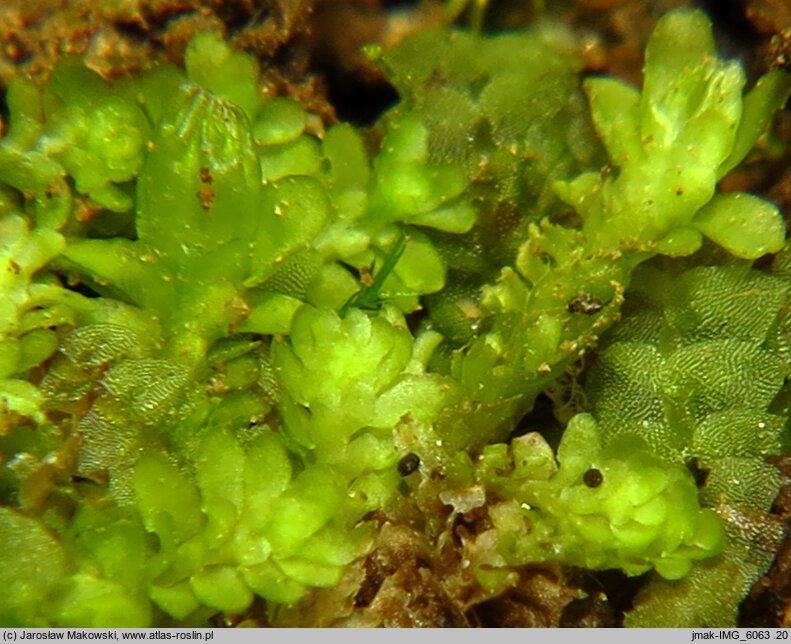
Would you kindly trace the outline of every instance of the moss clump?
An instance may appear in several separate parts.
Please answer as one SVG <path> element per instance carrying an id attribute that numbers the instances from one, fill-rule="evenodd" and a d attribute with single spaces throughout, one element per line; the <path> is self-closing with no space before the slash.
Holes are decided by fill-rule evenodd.
<path id="1" fill-rule="evenodd" d="M 618 568 L 634 576 L 652 568 L 669 580 L 695 574 L 723 545 L 717 498 L 697 491 L 677 452 L 713 459 L 721 475 L 786 445 L 778 430 L 789 410 L 769 410 L 788 357 L 771 309 L 785 291 L 762 302 L 761 324 L 716 327 L 723 337 L 695 336 L 708 322 L 695 318 L 695 300 L 658 303 L 659 309 L 696 323 L 649 372 L 683 391 L 665 432 L 687 431 L 692 438 L 680 448 L 650 435 L 614 436 L 624 424 L 609 415 L 604 384 L 590 415 L 572 419 L 555 457 L 543 443 L 502 442 L 537 396 L 617 321 L 634 268 L 654 255 L 690 255 L 708 238 L 743 260 L 782 249 L 784 232 L 775 207 L 745 195 L 716 195 L 715 182 L 743 158 L 791 86 L 787 76 L 774 71 L 744 98 L 741 68 L 717 57 L 705 15 L 684 11 L 666 15 L 650 43 L 643 92 L 610 79 L 581 82 L 567 35 L 555 27 L 485 37 L 444 30 L 420 33 L 377 58 L 401 93 L 401 102 L 377 124 L 382 145 L 369 153 L 358 130 L 343 123 L 325 130 L 295 101 L 260 94 L 256 62 L 207 32 L 188 46 L 184 70 L 165 64 L 109 85 L 73 60 L 64 60 L 44 88 L 20 78 L 8 89 L 11 125 L 0 143 L 0 302 L 1 494 L 0 545 L 11 561 L 0 574 L 14 596 L 0 600 L 0 623 L 70 626 L 203 624 L 217 612 L 242 613 L 261 597 L 272 615 L 322 589 L 340 586 L 351 564 L 365 557 L 375 540 L 372 513 L 385 513 L 402 492 L 398 462 L 412 452 L 442 481 L 440 499 L 468 485 L 493 495 L 492 559 L 475 563 L 475 581 L 491 595 L 500 591 L 514 567 L 531 564 Z M 740 416 L 719 404 L 745 377 L 728 359 L 734 351 L 771 378 Z M 683 374 L 696 351 L 726 361 L 719 381 L 686 388 Z M 732 432 L 750 432 L 766 413 L 771 430 L 749 454 L 733 453 Z M 722 265 L 714 269 L 735 302 L 742 284 Z M 774 482 L 755 479 L 768 496 Z M 608 157 L 612 173 L 598 172 Z"/>

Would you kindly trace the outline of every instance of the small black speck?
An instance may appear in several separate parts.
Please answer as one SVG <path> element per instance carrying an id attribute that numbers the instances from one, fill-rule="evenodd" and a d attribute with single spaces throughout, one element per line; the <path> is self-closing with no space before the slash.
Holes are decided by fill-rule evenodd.
<path id="1" fill-rule="evenodd" d="M 583 481 L 586 486 L 592 488 L 597 488 L 602 484 L 604 479 L 602 473 L 598 469 L 592 468 L 584 473 L 583 477 Z"/>
<path id="2" fill-rule="evenodd" d="M 400 459 L 397 466 L 398 472 L 403 476 L 407 476 L 417 470 L 420 464 L 420 459 L 415 453 L 409 453 Z"/>

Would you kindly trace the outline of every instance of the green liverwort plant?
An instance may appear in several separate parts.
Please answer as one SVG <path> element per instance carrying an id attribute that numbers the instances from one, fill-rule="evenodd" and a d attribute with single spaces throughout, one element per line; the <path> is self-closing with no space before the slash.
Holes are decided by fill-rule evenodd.
<path id="1" fill-rule="evenodd" d="M 723 555 L 694 570 L 682 583 L 672 585 L 655 578 L 641 592 L 627 624 L 663 627 L 678 623 L 679 615 L 668 606 L 684 607 L 683 622 L 710 625 L 735 622 L 737 604 L 773 560 L 783 532 L 779 518 L 767 515 L 783 477 L 762 457 L 789 452 L 788 399 L 783 391 L 789 372 L 788 306 L 791 295 L 786 264 L 789 250 L 787 245 L 775 259 L 772 271 L 759 271 L 742 262 L 721 266 L 705 262 L 687 269 L 682 265 L 641 267 L 637 273 L 623 323 L 611 331 L 585 384 L 591 410 L 602 423 L 605 443 L 640 439 L 669 461 L 692 464 L 700 479 L 702 502 L 722 517 L 727 535 Z"/>
<path id="2" fill-rule="evenodd" d="M 641 596 L 633 621 L 640 624 L 664 592 L 694 601 L 683 584 L 732 565 L 741 571 L 734 603 L 769 562 L 741 564 L 752 555 L 734 536 L 731 514 L 747 506 L 764 516 L 778 481 L 760 458 L 788 449 L 782 386 L 789 367 L 784 319 L 788 271 L 762 277 L 747 262 L 784 246 L 783 224 L 777 208 L 750 195 L 716 193 L 716 182 L 745 156 L 791 88 L 787 74 L 771 71 L 744 97 L 741 67 L 718 57 L 703 13 L 679 11 L 663 17 L 649 46 L 642 92 L 613 79 L 579 80 L 581 65 L 568 34 L 556 26 L 488 37 L 445 29 L 422 31 L 389 50 L 371 52 L 402 98 L 375 126 L 381 143 L 370 152 L 356 128 L 342 123 L 326 127 L 289 97 L 263 97 L 256 62 L 208 32 L 191 40 L 183 69 L 164 63 L 109 85 L 74 59 L 63 60 L 43 87 L 20 76 L 7 90 L 10 123 L 0 143 L 0 588 L 2 625 L 127 626 L 205 624 L 215 613 L 245 613 L 259 597 L 274 621 L 281 606 L 299 606 L 324 589 L 350 585 L 352 566 L 371 553 L 380 516 L 410 499 L 397 463 L 408 452 L 420 457 L 420 476 L 441 500 L 473 488 L 493 521 L 469 570 L 488 596 L 501 592 L 522 565 L 569 566 L 658 574 Z M 708 283 L 688 276 L 690 297 L 669 301 L 652 296 L 651 315 L 661 341 L 652 345 L 635 315 L 615 327 L 650 347 L 614 372 L 628 384 L 626 405 L 619 404 L 605 373 L 620 344 L 611 339 L 588 383 L 591 404 L 571 419 L 555 454 L 535 432 L 505 443 L 521 416 L 620 316 L 623 303 L 654 287 L 627 288 L 638 265 L 659 254 L 678 257 L 713 245 L 723 247 L 710 270 L 726 302 L 738 301 L 746 278 L 764 298 L 747 312 L 759 321 L 707 326 L 712 315 L 739 316 L 728 308 L 696 317 Z M 733 500 L 717 493 L 741 466 L 754 475 L 761 500 Z M 713 352 L 721 378 L 707 390 L 696 360 Z M 687 466 L 696 457 L 718 483 L 699 490 Z M 727 622 L 734 617 L 711 606 L 682 625 Z M 756 389 L 737 410 L 724 399 L 746 380 Z M 654 407 L 639 406 L 642 374 L 653 384 Z M 747 364 L 767 380 L 743 375 Z M 673 413 L 645 415 L 657 405 Z"/>
<path id="3" fill-rule="evenodd" d="M 714 258 L 645 264 L 636 270 L 620 322 L 604 335 L 584 382 L 584 396 L 572 404 L 587 411 L 571 417 L 560 442 L 556 458 L 540 434 L 532 433 L 484 448 L 474 479 L 499 501 L 492 506 L 493 532 L 503 547 L 500 561 L 475 560 L 476 544 L 469 545 L 470 557 L 481 569 L 537 561 L 560 561 L 591 569 L 617 567 L 632 575 L 654 568 L 656 573 L 638 595 L 636 606 L 625 620 L 635 626 L 669 626 L 692 623 L 709 626 L 735 622 L 738 603 L 770 564 L 783 534 L 780 520 L 768 514 L 782 477 L 762 457 L 789 452 L 788 401 L 784 388 L 789 372 L 788 302 L 791 295 L 786 266 L 788 246 L 777 257 L 773 272 L 758 271 L 745 262 L 717 265 Z M 692 562 L 722 552 L 698 567 Z"/>

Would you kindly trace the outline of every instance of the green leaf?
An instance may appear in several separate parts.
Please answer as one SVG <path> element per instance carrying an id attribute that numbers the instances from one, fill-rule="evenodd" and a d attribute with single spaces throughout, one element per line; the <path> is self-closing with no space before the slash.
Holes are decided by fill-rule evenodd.
<path id="1" fill-rule="evenodd" d="M 203 527 L 204 518 L 200 510 L 200 496 L 194 483 L 174 466 L 164 454 L 152 451 L 144 454 L 135 465 L 133 477 L 133 487 L 136 501 L 141 513 L 146 530 L 157 534 L 160 538 L 164 549 L 183 542 L 195 534 Z"/>
<path id="2" fill-rule="evenodd" d="M 613 162 L 620 166 L 625 160 L 640 154 L 642 147 L 640 128 L 640 94 L 636 89 L 621 81 L 610 78 L 586 79 L 584 86 L 591 106 L 591 115 L 598 133 L 602 139 Z"/>
<path id="3" fill-rule="evenodd" d="M 149 586 L 149 594 L 153 602 L 163 611 L 169 615 L 177 619 L 184 619 L 199 607 L 200 603 L 192 590 L 188 581 L 184 581 L 170 586 L 161 586 L 153 584 Z"/>
<path id="4" fill-rule="evenodd" d="M 148 627 L 151 620 L 151 606 L 146 597 L 139 593 L 132 593 L 118 584 L 110 580 L 98 578 L 88 574 L 76 574 L 69 579 L 63 594 L 54 604 L 55 623 L 60 627 L 101 628 Z"/>
<path id="5" fill-rule="evenodd" d="M 275 97 L 264 103 L 253 126 L 253 134 L 258 144 L 265 145 L 272 145 L 286 143 L 295 139 L 303 133 L 307 122 L 307 114 L 301 105 L 293 100 L 285 97 Z"/>
<path id="6" fill-rule="evenodd" d="M 209 566 L 192 576 L 190 585 L 196 597 L 204 604 L 221 611 L 232 613 L 241 613 L 249 606 L 253 599 L 252 593 L 240 576 L 236 569 L 229 566 L 220 566 Z"/>
<path id="7" fill-rule="evenodd" d="M 641 109 L 643 118 L 642 136 L 653 138 L 653 144 L 660 146 L 667 145 L 685 129 L 690 127 L 689 122 L 696 117 L 710 112 L 723 117 L 726 127 L 721 134 L 728 142 L 725 157 L 730 150 L 735 130 L 741 116 L 741 93 L 744 82 L 744 74 L 738 63 L 721 60 L 716 55 L 710 21 L 701 10 L 680 10 L 667 13 L 659 21 L 647 46 L 645 57 L 645 77 Z"/>
<path id="8" fill-rule="evenodd" d="M 0 602 L 0 619 L 5 624 L 26 625 L 27 620 L 37 612 L 38 604 L 44 600 L 60 580 L 66 569 L 66 558 L 60 544 L 38 521 L 6 507 L 0 507 L 0 548 L 4 554 L 4 563 L 0 568 L 0 585 L 3 589 L 3 598 Z"/>
<path id="9" fill-rule="evenodd" d="M 255 593 L 265 599 L 276 604 L 293 604 L 299 600 L 305 592 L 305 586 L 289 577 L 272 561 L 242 569 L 244 580 Z"/>
<path id="10" fill-rule="evenodd" d="M 344 318 L 340 318 L 336 312 L 304 306 L 294 316 L 290 344 L 278 343 L 272 347 L 272 363 L 281 375 L 281 383 L 294 397 L 297 402 L 308 405 L 321 402 L 335 409 L 347 392 L 369 390 L 377 393 L 393 382 L 408 362 L 411 351 L 411 338 L 407 330 L 395 328 L 381 315 L 371 317 L 357 309 L 352 308 Z"/>
<path id="11" fill-rule="evenodd" d="M 251 123 L 263 101 L 258 82 L 258 66 L 254 58 L 248 54 L 233 51 L 217 31 L 209 31 L 197 35 L 191 39 L 185 52 L 184 61 L 187 74 L 192 81 L 215 94 L 220 98 L 232 102 L 244 111 L 248 119 Z"/>
<path id="12" fill-rule="evenodd" d="M 271 544 L 278 558 L 284 558 L 292 555 L 313 535 L 331 520 L 343 505 L 345 483 L 329 466 L 316 465 L 302 472 L 297 476 L 289 490 L 276 501 L 272 516 L 263 534 Z"/>
<path id="13" fill-rule="evenodd" d="M 265 293 L 256 296 L 252 302 L 250 315 L 239 325 L 237 330 L 242 333 L 255 333 L 264 335 L 287 334 L 291 327 L 292 320 L 296 312 L 304 303 L 300 300 L 292 296 L 276 293 Z"/>
<path id="14" fill-rule="evenodd" d="M 411 223 L 420 226 L 424 226 L 447 232 L 460 234 L 469 232 L 476 222 L 477 212 L 474 206 L 465 199 L 457 199 L 428 212 L 416 214 L 410 218 Z"/>
<path id="15" fill-rule="evenodd" d="M 691 226 L 675 229 L 657 242 L 657 250 L 662 254 L 672 257 L 681 257 L 690 255 L 699 249 L 703 242 L 702 236 L 698 230 Z"/>
<path id="16" fill-rule="evenodd" d="M 169 284 L 173 277 L 172 267 L 168 265 L 165 260 L 141 243 L 117 237 L 109 239 L 77 239 L 70 242 L 63 252 L 59 263 L 69 271 L 76 272 L 88 278 L 100 293 L 106 296 L 161 311 L 172 305 L 172 296 Z"/>
<path id="17" fill-rule="evenodd" d="M 249 242 L 257 232 L 264 199 L 260 168 L 248 120 L 239 108 L 203 90 L 192 87 L 184 89 L 178 99 L 179 109 L 172 115 L 165 116 L 153 138 L 153 151 L 146 157 L 137 185 L 136 224 L 139 238 L 161 253 L 164 261 L 176 265 L 212 265 L 212 252 L 227 247 L 236 255 L 229 262 L 227 257 L 212 268 L 238 280 L 249 265 Z"/>
<path id="18" fill-rule="evenodd" d="M 0 405 L 4 413 L 15 413 L 21 416 L 33 419 L 37 423 L 43 423 L 45 419 L 42 409 L 43 397 L 37 386 L 23 380 L 11 379 L 0 379 Z M 0 354 L 0 368 L 2 368 L 2 354 Z M 0 347 L 4 347 L 5 343 L 0 343 Z"/>
<path id="19" fill-rule="evenodd" d="M 755 259 L 767 253 L 779 251 L 783 247 L 785 239 L 785 224 L 779 209 L 771 203 L 755 196 L 743 193 L 728 193 L 716 196 L 695 215 L 691 224 L 713 241 L 723 247 L 737 257 L 748 259 Z"/>
<path id="20" fill-rule="evenodd" d="M 275 273 L 284 262 L 288 256 L 306 248 L 313 239 L 322 231 L 329 219 L 331 212 L 330 201 L 321 183 L 312 177 L 300 176 L 290 176 L 282 179 L 265 187 L 260 201 L 256 206 L 256 210 L 259 214 L 260 228 L 255 238 L 251 276 L 244 281 L 247 286 L 253 286 L 261 283 Z"/>
<path id="21" fill-rule="evenodd" d="M 718 169 L 718 178 L 723 177 L 743 160 L 767 126 L 775 113 L 784 106 L 791 93 L 791 74 L 781 70 L 773 70 L 761 77 L 753 88 L 745 97 L 742 116 L 737 130 L 733 147 L 728 157 L 723 161 Z"/>

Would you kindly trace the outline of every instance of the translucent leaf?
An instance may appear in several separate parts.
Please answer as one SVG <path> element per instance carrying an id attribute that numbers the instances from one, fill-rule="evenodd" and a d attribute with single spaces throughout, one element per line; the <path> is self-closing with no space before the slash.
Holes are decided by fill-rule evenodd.
<path id="1" fill-rule="evenodd" d="M 78 327 L 66 336 L 61 345 L 61 351 L 74 363 L 81 366 L 91 367 L 109 363 L 116 359 L 135 353 L 139 346 L 140 341 L 135 332 L 127 327 L 113 324 L 96 324 Z"/>
<path id="2" fill-rule="evenodd" d="M 170 406 L 177 402 L 182 391 L 188 380 L 188 372 L 184 366 L 164 360 L 150 359 L 125 360 L 109 370 L 101 381 L 104 388 L 119 401 L 127 405 L 130 412 L 142 419 L 150 419 L 168 410 Z"/>
<path id="3" fill-rule="evenodd" d="M 728 456 L 750 456 L 759 458 L 768 454 L 780 454 L 782 447 L 781 437 L 784 427 L 784 418 L 756 410 L 736 408 L 710 414 L 703 419 L 696 427 L 693 435 L 692 448 L 694 453 L 709 459 Z M 737 487 L 741 489 L 745 488 L 745 481 L 740 481 Z"/>

